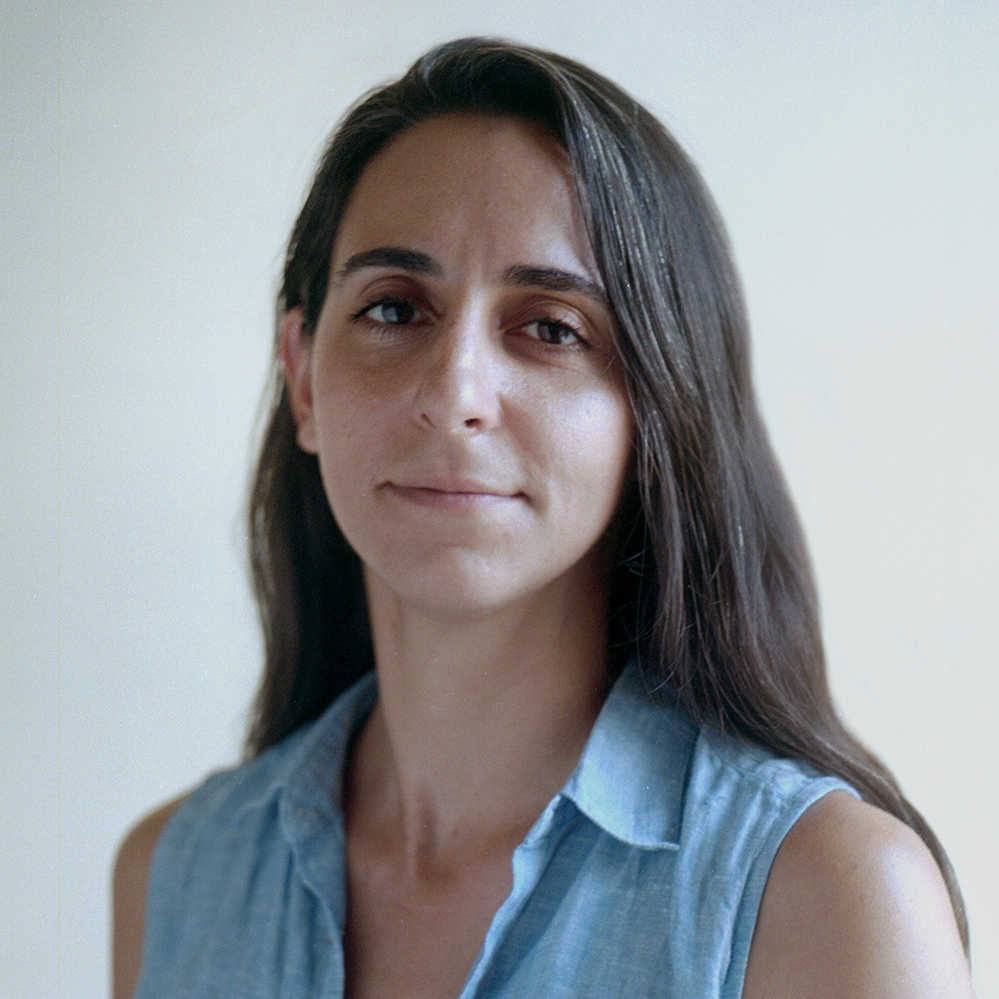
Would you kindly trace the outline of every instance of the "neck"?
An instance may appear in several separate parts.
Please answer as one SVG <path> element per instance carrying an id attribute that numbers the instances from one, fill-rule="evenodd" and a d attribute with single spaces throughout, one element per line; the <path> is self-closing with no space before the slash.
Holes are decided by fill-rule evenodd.
<path id="1" fill-rule="evenodd" d="M 366 580 L 379 681 L 379 701 L 355 749 L 349 791 L 351 823 L 393 843 L 412 873 L 428 865 L 459 863 L 467 851 L 511 847 L 519 841 L 574 768 L 606 693 L 606 592 L 595 583 L 580 601 L 580 587 L 568 593 L 456 621 L 414 611 L 389 594 L 377 579 Z"/>

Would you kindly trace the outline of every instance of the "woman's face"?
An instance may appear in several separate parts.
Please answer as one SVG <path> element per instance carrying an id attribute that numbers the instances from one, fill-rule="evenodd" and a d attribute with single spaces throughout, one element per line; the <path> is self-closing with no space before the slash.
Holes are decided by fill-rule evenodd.
<path id="1" fill-rule="evenodd" d="M 328 292 L 313 338 L 301 334 L 298 312 L 286 321 L 283 351 L 302 448 L 318 455 L 324 485 L 335 518 L 372 582 L 425 611 L 466 615 L 492 611 L 516 601 L 579 598 L 601 580 L 602 546 L 629 473 L 633 424 L 613 345 L 613 323 L 584 232 L 564 152 L 545 131 L 516 119 L 448 115 L 413 127 L 393 141 L 368 164 L 351 195 L 335 244 Z"/>

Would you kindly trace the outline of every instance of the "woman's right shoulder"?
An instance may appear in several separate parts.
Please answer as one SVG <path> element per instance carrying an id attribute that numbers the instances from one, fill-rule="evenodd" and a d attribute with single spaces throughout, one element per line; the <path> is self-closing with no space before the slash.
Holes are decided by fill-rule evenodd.
<path id="1" fill-rule="evenodd" d="M 152 859 L 162 831 L 175 812 L 187 798 L 186 793 L 162 805 L 138 821 L 126 835 L 119 846 L 114 865 L 112 895 L 113 913 L 113 999 L 130 999 L 135 989 L 141 965 L 147 893 Z"/>
<path id="2" fill-rule="evenodd" d="M 115 886 L 127 887 L 134 884 L 137 878 L 143 882 L 147 881 L 153 854 L 161 833 L 168 821 L 188 796 L 188 792 L 167 802 L 142 818 L 129 830 L 121 842 L 116 858 L 114 872 Z"/>
<path id="3" fill-rule="evenodd" d="M 162 846 L 170 863 L 181 867 L 189 863 L 212 862 L 219 854 L 205 848 L 236 828 L 234 820 L 248 805 L 272 800 L 274 789 L 299 765 L 298 750 L 311 727 L 307 724 L 279 744 L 259 755 L 233 767 L 212 773 L 197 787 L 160 806 L 137 822 L 122 839 L 115 859 L 112 886 L 113 928 L 113 999 L 132 999 L 142 964 L 151 879 L 158 847 Z M 165 886 L 161 881 L 155 887 L 157 892 Z"/>

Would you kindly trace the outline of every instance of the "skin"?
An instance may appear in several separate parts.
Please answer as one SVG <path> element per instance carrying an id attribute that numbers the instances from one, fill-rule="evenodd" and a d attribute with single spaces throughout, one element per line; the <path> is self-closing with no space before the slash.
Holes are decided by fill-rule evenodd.
<path id="1" fill-rule="evenodd" d="M 166 823 L 183 800 L 182 796 L 162 806 L 144 818 L 128 833 L 119 849 L 114 866 L 112 896 L 113 909 L 112 916 L 113 951 L 112 972 L 112 999 L 130 999 L 134 992 L 140 974 L 148 879 L 155 846 Z"/>
<path id="2" fill-rule="evenodd" d="M 615 511 L 631 471 L 633 422 L 613 350 L 613 319 L 604 301 L 562 150 L 547 133 L 518 120 L 451 115 L 418 125 L 397 138 L 366 167 L 350 200 L 334 249 L 329 292 L 314 334 L 304 331 L 298 310 L 284 321 L 281 350 L 301 447 L 318 455 L 325 488 L 339 526 L 362 559 L 379 677 L 379 701 L 354 746 L 346 780 L 348 918 L 345 947 L 349 996 L 457 997 L 498 906 L 511 888 L 511 853 L 574 767 L 606 693 L 606 567 Z M 845 794 L 833 794 L 806 812 L 778 852 L 763 899 L 744 985 L 746 999 L 969 996 L 970 985 L 940 874 L 916 836 L 895 820 Z M 126 839 L 116 871 L 116 997 L 129 997 L 137 968 L 148 865 L 165 814 L 157 812 Z"/>
<path id="3" fill-rule="evenodd" d="M 932 855 L 912 830 L 893 817 L 840 791 L 819 800 L 792 828 L 778 852 L 769 875 L 753 937 L 743 991 L 743 999 L 941 999 L 974 997 L 970 973 L 960 942 L 946 887 Z"/>

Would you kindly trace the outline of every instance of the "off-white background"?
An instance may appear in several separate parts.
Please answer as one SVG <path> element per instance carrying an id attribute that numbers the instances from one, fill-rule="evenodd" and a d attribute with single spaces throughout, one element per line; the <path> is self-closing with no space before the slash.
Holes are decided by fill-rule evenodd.
<path id="1" fill-rule="evenodd" d="M 108 875 L 115 844 L 134 817 L 237 756 L 260 651 L 243 569 L 241 503 L 271 335 L 272 296 L 284 242 L 326 131 L 355 95 L 398 72 L 430 44 L 461 33 L 497 33 L 559 49 L 603 69 L 664 117 L 699 162 L 727 220 L 749 298 L 762 403 L 808 531 L 820 582 L 834 690 L 848 722 L 889 761 L 950 849 L 970 905 L 980 998 L 999 995 L 997 839 L 997 513 L 999 338 L 997 211 L 999 14 L 994 0 L 612 2 L 518 0 L 481 15 L 465 0 L 423 6 L 409 0 L 300 2 L 42 3 L 4 5 L 0 62 L 3 149 L 2 534 L 2 828 L 0 838 L 0 992 L 23 999 L 99 996 L 107 991 Z"/>

